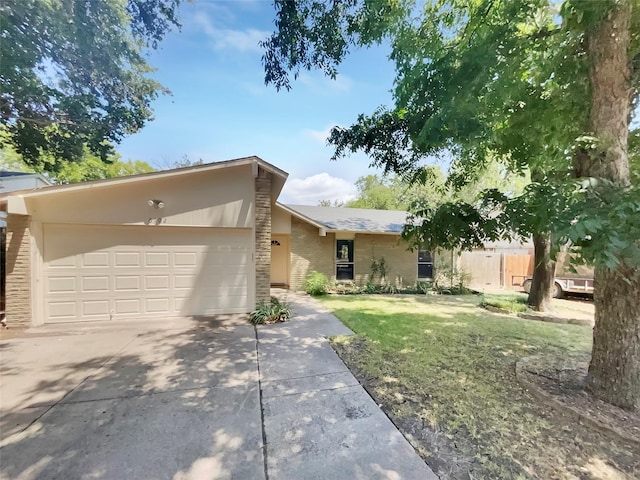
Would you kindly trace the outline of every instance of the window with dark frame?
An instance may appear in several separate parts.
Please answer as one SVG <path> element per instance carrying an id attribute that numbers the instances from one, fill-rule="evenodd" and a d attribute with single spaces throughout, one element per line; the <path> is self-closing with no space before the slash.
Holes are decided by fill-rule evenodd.
<path id="1" fill-rule="evenodd" d="M 336 281 L 343 281 L 354 280 L 354 240 L 336 240 Z"/>
<path id="2" fill-rule="evenodd" d="M 430 251 L 424 250 L 419 250 L 418 255 L 418 279 L 433 279 L 433 259 Z"/>

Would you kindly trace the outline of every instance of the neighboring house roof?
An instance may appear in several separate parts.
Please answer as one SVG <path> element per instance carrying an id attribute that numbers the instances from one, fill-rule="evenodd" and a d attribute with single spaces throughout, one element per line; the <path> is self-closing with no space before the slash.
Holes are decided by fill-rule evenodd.
<path id="1" fill-rule="evenodd" d="M 26 172 L 8 171 L 4 171 L 0 170 L 0 177 L 12 177 L 30 175 L 39 175 L 30 172 Z"/>
<path id="2" fill-rule="evenodd" d="M 51 181 L 41 174 L 30 172 L 6 171 L 0 170 L 0 201 L 1 203 L 6 195 L 12 192 L 29 190 L 46 186 L 51 185 Z"/>
<path id="3" fill-rule="evenodd" d="M 286 205 L 278 204 L 290 213 L 317 226 L 326 228 L 328 230 L 368 233 L 391 233 L 398 234 L 402 232 L 408 213 L 404 211 L 333 207 L 310 206 L 304 205 Z"/>

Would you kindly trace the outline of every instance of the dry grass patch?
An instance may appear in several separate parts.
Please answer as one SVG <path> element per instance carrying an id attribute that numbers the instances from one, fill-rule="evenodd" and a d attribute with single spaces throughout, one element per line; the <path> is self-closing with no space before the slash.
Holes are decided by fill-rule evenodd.
<path id="1" fill-rule="evenodd" d="M 640 478 L 640 451 L 632 445 L 612 441 L 541 404 L 520 387 L 515 377 L 514 366 L 517 360 L 531 355 L 582 356 L 589 352 L 591 345 L 591 330 L 583 327 L 541 323 L 495 315 L 478 308 L 479 298 L 471 296 L 450 297 L 414 296 L 390 297 L 327 297 L 321 302 L 357 334 L 353 337 L 334 338 L 336 350 L 442 478 L 518 478 L 571 479 Z"/>

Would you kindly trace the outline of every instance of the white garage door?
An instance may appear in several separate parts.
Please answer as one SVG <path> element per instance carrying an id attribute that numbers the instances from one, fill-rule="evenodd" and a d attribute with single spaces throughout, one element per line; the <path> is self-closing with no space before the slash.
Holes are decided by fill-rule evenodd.
<path id="1" fill-rule="evenodd" d="M 118 318 L 249 312 L 251 256 L 251 229 L 237 229 L 139 226 L 48 225 L 44 226 L 44 272 L 45 317 L 47 322 L 61 322 Z"/>

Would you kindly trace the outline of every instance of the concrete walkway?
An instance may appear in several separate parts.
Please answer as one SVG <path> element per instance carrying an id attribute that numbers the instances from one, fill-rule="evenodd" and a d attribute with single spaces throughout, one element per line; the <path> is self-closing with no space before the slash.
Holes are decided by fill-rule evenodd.
<path id="1" fill-rule="evenodd" d="M 429 479 L 436 478 L 346 368 L 327 343 L 325 336 L 350 332 L 311 298 L 288 294 L 297 315 L 289 323 L 253 328 L 244 316 L 211 318 L 187 318 L 53 325 L 30 330 L 20 337 L 0 341 L 0 479 L 229 479 L 255 480 L 356 479 Z"/>
<path id="2" fill-rule="evenodd" d="M 282 292 L 277 295 L 290 302 L 294 311 L 294 318 L 287 323 L 258 327 L 258 352 L 266 437 L 266 454 L 269 479 L 386 479 L 433 479 L 437 478 L 362 387 L 329 345 L 325 337 L 353 333 L 311 297 Z"/>

